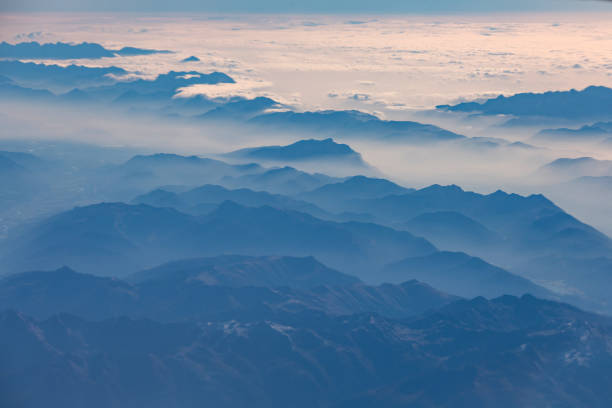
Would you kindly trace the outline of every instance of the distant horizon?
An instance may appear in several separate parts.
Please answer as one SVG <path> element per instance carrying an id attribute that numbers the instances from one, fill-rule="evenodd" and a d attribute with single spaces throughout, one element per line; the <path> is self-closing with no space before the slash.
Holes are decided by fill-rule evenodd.
<path id="1" fill-rule="evenodd" d="M 484 2 L 477 0 L 471 0 L 459 2 L 448 0 L 434 2 L 412 1 L 382 0 L 374 4 L 365 0 L 346 1 L 342 0 L 331 1 L 315 0 L 302 3 L 296 1 L 268 0 L 254 2 L 247 0 L 228 0 L 224 1 L 212 0 L 178 0 L 173 2 L 155 1 L 129 1 L 111 0 L 103 3 L 91 0 L 80 1 L 74 0 L 57 0 L 53 1 L 35 0 L 9 0 L 0 5 L 0 12 L 106 12 L 169 13 L 195 12 L 245 14 L 326 14 L 381 15 L 401 13 L 415 14 L 449 14 L 464 13 L 529 12 L 582 11 L 586 8 L 596 11 L 606 10 L 608 0 L 495 0 Z"/>
<path id="2" fill-rule="evenodd" d="M 340 11 L 334 12 L 311 11 L 307 12 L 273 11 L 250 12 L 244 11 L 225 11 L 203 10 L 192 11 L 186 10 L 163 10 L 147 11 L 125 10 L 6 10 L 0 9 L 0 18 L 13 15 L 85 15 L 89 14 L 102 15 L 119 15 L 144 17 L 149 16 L 175 16 L 186 17 L 195 15 L 211 17 L 211 20 L 223 20 L 242 17 L 290 17 L 309 16 L 352 17 L 350 16 L 375 18 L 386 17 L 446 17 L 450 18 L 461 17 L 489 17 L 504 18 L 521 17 L 525 18 L 541 16 L 563 16 L 612 14 L 612 5 L 594 9 L 574 9 L 550 10 L 545 9 L 533 10 L 464 10 L 428 11 L 376 12 L 371 11 L 351 12 Z M 595 0 L 585 0 L 596 4 L 603 3 Z"/>

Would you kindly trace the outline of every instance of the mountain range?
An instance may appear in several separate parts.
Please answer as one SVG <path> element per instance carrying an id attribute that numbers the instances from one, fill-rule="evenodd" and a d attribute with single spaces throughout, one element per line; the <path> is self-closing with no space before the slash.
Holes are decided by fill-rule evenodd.
<path id="1" fill-rule="evenodd" d="M 89 59 L 110 58 L 118 56 L 146 55 L 160 53 L 168 53 L 171 51 L 163 51 L 130 47 L 126 47 L 116 50 L 107 49 L 100 44 L 84 42 L 79 44 L 66 43 L 60 42 L 42 44 L 36 41 L 11 44 L 4 41 L 0 43 L 0 58 L 29 59 Z"/>
<path id="2" fill-rule="evenodd" d="M 42 199 L 50 201 L 48 211 L 35 214 L 40 220 L 10 231 L 1 225 L 5 235 L 12 237 L 1 250 L 5 273 L 70 265 L 80 271 L 120 275 L 175 259 L 226 254 L 315 256 L 336 269 L 359 276 L 368 282 L 384 282 L 381 272 L 386 265 L 412 257 L 427 256 L 439 250 L 461 252 L 480 258 L 493 268 L 534 280 L 554 293 L 543 297 L 576 296 L 565 300 L 593 310 L 606 311 L 606 299 L 590 285 L 580 283 L 578 260 L 612 259 L 611 244 L 608 237 L 568 214 L 540 194 L 526 197 L 500 191 L 486 195 L 465 191 L 455 186 L 432 186 L 418 190 L 402 187 L 387 180 L 362 176 L 339 178 L 302 172 L 291 168 L 266 168 L 256 164 L 233 165 L 213 159 L 165 154 L 135 156 L 120 164 L 108 165 L 84 174 L 71 174 L 72 170 L 38 168 L 22 161 L 20 174 L 27 174 L 27 179 L 10 177 L 0 201 L 6 216 L 31 211 L 25 206 L 14 207 L 38 189 L 37 203 Z M 564 259 L 576 277 L 571 279 L 567 273 L 558 281 L 538 277 L 538 268 L 547 259 Z M 36 186 L 54 178 L 64 180 L 65 187 L 55 182 L 56 190 L 48 192 Z M 80 207 L 49 218 L 49 213 L 70 207 L 75 197 L 84 202 Z M 603 272 L 593 275 L 606 288 L 607 275 Z M 476 287 L 479 295 L 501 294 Z M 408 280 L 414 272 L 408 271 L 397 282 Z M 466 292 L 448 291 L 454 294 L 469 296 Z M 74 185 L 83 185 L 75 196 Z M 119 200 L 136 204 L 107 203 Z M 65 205 L 56 198 L 61 191 Z"/>
<path id="3" fill-rule="evenodd" d="M 536 117 L 549 118 L 560 118 L 566 120 L 586 120 L 610 118 L 610 110 L 612 106 L 612 89 L 601 86 L 590 86 L 582 90 L 552 91 L 541 93 L 520 93 L 507 97 L 503 95 L 480 102 L 466 102 L 453 105 L 438 105 L 437 109 L 445 111 L 471 113 L 489 115 L 510 115 L 520 118 Z"/>
<path id="4" fill-rule="evenodd" d="M 267 191 L 271 193 L 292 195 L 312 190 L 333 182 L 338 182 L 342 178 L 334 177 L 320 173 L 308 173 L 288 166 L 273 168 L 260 172 L 238 176 L 230 176 L 222 178 L 221 184 L 233 188 L 242 188 L 249 187 L 254 189 Z"/>
<path id="5" fill-rule="evenodd" d="M 612 358 L 609 347 L 612 330 L 611 319 L 586 313 L 566 305 L 525 296 L 520 298 L 505 296 L 490 301 L 480 298 L 456 301 L 431 312 L 405 320 L 395 320 L 371 313 L 334 317 L 313 310 L 282 314 L 268 320 L 164 323 L 124 317 L 90 321 L 64 313 L 39 320 L 14 311 L 0 312 L 0 350 L 2 395 L 9 404 L 29 407 L 43 405 L 76 407 L 86 403 L 90 407 L 167 406 L 196 407 L 203 401 L 218 407 L 252 406 L 257 407 L 306 407 L 425 406 L 494 406 L 498 407 L 539 406 L 606 407 L 612 396 L 610 389 Z"/>
<path id="6" fill-rule="evenodd" d="M 263 146 L 251 148 L 245 148 L 224 155 L 229 158 L 263 162 L 282 163 L 316 161 L 318 165 L 330 163 L 336 166 L 345 165 L 367 168 L 368 166 L 364 161 L 360 154 L 353 150 L 349 145 L 337 143 L 330 138 L 319 140 L 313 139 L 301 140 L 286 146 Z"/>
<path id="7" fill-rule="evenodd" d="M 400 186 L 386 179 L 374 178 L 363 176 L 352 176 L 340 182 L 326 184 L 313 190 L 304 192 L 297 195 L 298 198 L 320 205 L 332 211 L 345 211 L 350 201 L 360 199 L 370 199 L 379 198 L 390 195 L 396 195 L 408 193 L 415 190 Z"/>
<path id="8" fill-rule="evenodd" d="M 161 188 L 139 196 L 132 201 L 135 204 L 145 204 L 157 207 L 171 207 L 195 215 L 203 215 L 213 210 L 224 201 L 232 201 L 245 206 L 254 207 L 269 206 L 280 209 L 300 211 L 323 218 L 329 218 L 333 216 L 313 204 L 286 196 L 278 194 L 273 194 L 263 191 L 254 191 L 246 188 L 238 189 L 229 189 L 216 185 L 206 185 L 184 191 L 175 192 Z"/>
<path id="9" fill-rule="evenodd" d="M 539 176 L 565 180 L 576 179 L 582 177 L 593 177 L 612 176 L 612 160 L 599 160 L 592 157 L 579 157 L 577 158 L 559 158 L 541 167 L 538 172 Z"/>
<path id="10" fill-rule="evenodd" d="M 231 320 L 248 321 L 270 318 L 280 315 L 305 311 L 316 311 L 336 316 L 370 312 L 400 318 L 417 315 L 455 301 L 458 297 L 446 294 L 414 280 L 395 285 L 385 284 L 378 286 L 365 285 L 355 278 L 328 268 L 312 258 L 221 256 L 210 258 L 199 258 L 177 261 L 130 275 L 127 281 L 78 273 L 66 267 L 53 271 L 29 272 L 9 276 L 0 280 L 0 309 L 15 308 L 39 318 L 48 318 L 56 314 L 69 313 L 96 320 L 123 316 L 135 318 L 147 318 L 165 322 L 198 320 L 217 321 Z"/>
<path id="11" fill-rule="evenodd" d="M 80 208 L 59 215 L 34 225 L 20 236 L 14 237 L 3 257 L 6 270 L 42 269 L 44 265 L 56 266 L 71 265 L 81 270 L 102 275 L 122 276 L 134 270 L 178 258 L 235 253 L 254 255 L 282 254 L 298 256 L 314 256 L 340 270 L 359 276 L 369 282 L 389 282 L 398 283 L 413 279 L 417 279 L 443 289 L 452 294 L 470 297 L 477 296 L 495 297 L 504 294 L 522 295 L 528 293 L 547 298 L 556 298 L 553 293 L 507 271 L 462 253 L 441 253 L 428 241 L 408 233 L 373 224 L 354 222 L 336 222 L 317 218 L 305 213 L 269 207 L 245 207 L 228 200 L 204 216 L 197 217 L 166 207 L 152 207 L 145 205 L 103 204 Z"/>
<path id="12" fill-rule="evenodd" d="M 18 81 L 18 85 L 25 87 L 36 88 L 40 92 L 45 91 L 47 87 L 52 90 L 66 91 L 76 87 L 88 86 L 106 84 L 111 84 L 116 81 L 111 76 L 124 76 L 128 72 L 121 68 L 113 66 L 107 67 L 90 67 L 72 64 L 67 66 L 63 66 L 30 62 L 25 62 L 10 60 L 0 60 L 0 74 L 14 81 Z"/>
<path id="13" fill-rule="evenodd" d="M 551 298 L 555 296 L 549 291 L 520 276 L 514 275 L 500 268 L 487 263 L 480 258 L 472 257 L 464 253 L 450 252 L 439 252 L 425 256 L 410 257 L 386 266 L 381 275 L 386 281 L 395 282 L 410 279 L 421 281 L 448 293 L 452 293 L 467 298 L 482 296 L 493 298 L 506 294 L 518 296 L 529 294 L 543 298 Z"/>
<path id="14" fill-rule="evenodd" d="M 207 121 L 223 121 L 234 120 L 245 121 L 271 110 L 286 109 L 287 107 L 270 98 L 264 97 L 256 97 L 251 99 L 231 99 L 226 103 L 224 103 L 198 116 L 199 119 Z"/>
<path id="15" fill-rule="evenodd" d="M 449 211 L 462 214 L 503 237 L 501 243 L 506 247 L 506 251 L 518 250 L 536 254 L 553 250 L 561 252 L 571 249 L 577 251 L 579 245 L 584 255 L 605 254 L 609 253 L 611 247 L 610 239 L 596 230 L 566 213 L 545 197 L 541 195 L 522 196 L 499 191 L 486 195 L 465 191 L 457 186 L 444 186 L 434 185 L 407 194 L 395 195 L 372 199 L 352 201 L 347 211 L 370 213 L 378 223 L 405 227 L 407 222 L 425 213 Z M 435 237 L 438 230 L 432 227 L 428 233 Z M 439 223 L 446 223 L 452 219 L 441 217 Z M 454 218 L 461 224 L 465 224 L 465 218 Z M 583 240 L 573 240 L 578 235 L 583 235 Z"/>
<path id="16" fill-rule="evenodd" d="M 530 295 L 460 300 L 414 280 L 396 285 L 367 286 L 351 276 L 329 269 L 312 258 L 223 256 L 178 261 L 129 275 L 127 280 L 81 274 L 64 267 L 54 271 L 17 273 L 0 279 L 0 360 L 3 365 L 0 381 L 4 401 L 27 407 L 46 404 L 75 407 L 86 401 L 91 406 L 175 405 L 196 407 L 203 400 L 221 407 L 237 407 L 252 399 L 251 406 L 363 406 L 432 406 L 494 406 L 540 405 L 604 407 L 610 397 L 612 320 L 560 303 L 538 299 Z M 443 263 L 453 266 L 472 258 L 440 253 Z M 419 260 L 419 269 L 429 264 Z"/>
<path id="17" fill-rule="evenodd" d="M 538 139 L 544 139 L 552 141 L 555 140 L 572 140 L 576 141 L 593 140 L 599 140 L 612 138 L 612 122 L 596 122 L 596 123 L 585 125 L 579 128 L 567 128 L 545 129 L 538 132 L 535 136 Z"/>
<path id="18" fill-rule="evenodd" d="M 460 187 L 434 185 L 426 188 L 402 194 L 393 194 L 378 198 L 346 200 L 343 208 L 349 219 L 364 219 L 421 236 L 443 250 L 464 252 L 480 258 L 509 272 L 534 279 L 545 260 L 565 259 L 568 272 L 575 274 L 572 279 L 561 278 L 554 282 L 549 279 L 537 280 L 537 283 L 555 292 L 576 294 L 587 302 L 594 301 L 600 305 L 593 307 L 598 311 L 606 309 L 607 300 L 600 296 L 600 292 L 590 290 L 591 284 L 577 284 L 583 275 L 582 269 L 578 266 L 581 260 L 612 259 L 612 242 L 609 237 L 568 214 L 542 195 L 521 196 L 500 191 L 486 195 L 463 191 Z M 337 210 L 330 199 L 326 201 L 313 199 L 312 203 L 327 211 Z M 610 274 L 603 272 L 592 276 L 597 278 L 601 287 L 607 287 L 610 280 Z M 308 201 L 307 196 L 299 196 Z"/>
<path id="19" fill-rule="evenodd" d="M 356 275 L 375 277 L 374 273 L 386 263 L 412 255 L 422 255 L 436 251 L 432 244 L 411 234 L 372 224 L 335 222 L 322 220 L 303 213 L 269 207 L 246 207 L 227 201 L 210 213 L 200 218 L 182 213 L 174 209 L 116 203 L 106 203 L 77 208 L 34 224 L 12 239 L 3 252 L 4 269 L 14 271 L 70 265 L 80 270 L 105 275 L 118 275 L 173 259 L 195 256 L 237 253 L 248 255 L 262 255 L 277 254 L 306 256 L 313 255 L 332 266 Z"/>
<path id="20" fill-rule="evenodd" d="M 434 125 L 408 121 L 383 120 L 374 115 L 358 111 L 326 111 L 298 112 L 292 107 L 266 97 L 246 98 L 242 97 L 220 98 L 209 98 L 203 95 L 177 95 L 178 89 L 200 84 L 212 84 L 235 83 L 233 78 L 222 72 L 203 73 L 195 71 L 170 71 L 159 75 L 154 79 L 128 79 L 128 72 L 119 67 L 95 68 L 73 65 L 65 68 L 57 65 L 26 63 L 15 60 L 0 61 L 0 73 L 14 82 L 0 87 L 1 94 L 7 93 L 28 99 L 48 99 L 68 103 L 103 105 L 116 109 L 123 113 L 135 111 L 158 116 L 177 118 L 205 126 L 212 122 L 229 122 L 246 126 L 252 131 L 263 131 L 282 134 L 289 132 L 304 138 L 325 137 L 339 140 L 352 138 L 422 145 L 443 142 L 459 142 L 470 148 L 491 148 L 514 145 L 500 139 L 469 138 Z"/>
<path id="21" fill-rule="evenodd" d="M 290 111 L 262 114 L 251 119 L 249 123 L 268 129 L 275 129 L 285 131 L 301 132 L 309 134 L 326 134 L 332 137 L 340 138 L 353 137 L 370 139 L 374 137 L 384 140 L 393 141 L 401 141 L 417 143 L 427 143 L 458 140 L 466 137 L 440 128 L 436 126 L 409 121 L 392 121 L 382 120 L 373 115 L 357 111 L 329 111 L 301 112 L 294 112 Z"/>

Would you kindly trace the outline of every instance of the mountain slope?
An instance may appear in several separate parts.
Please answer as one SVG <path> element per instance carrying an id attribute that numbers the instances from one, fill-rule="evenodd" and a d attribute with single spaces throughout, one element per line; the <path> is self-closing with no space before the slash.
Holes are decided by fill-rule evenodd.
<path id="1" fill-rule="evenodd" d="M 109 77 L 113 76 L 122 76 L 128 72 L 121 68 L 113 66 L 109 67 L 89 67 L 77 65 L 71 65 L 64 67 L 57 65 L 50 65 L 7 60 L 4 60 L 0 62 L 0 74 L 10 78 L 20 85 L 29 87 L 40 88 L 49 88 L 53 90 L 61 89 L 68 90 L 78 86 L 88 86 L 113 83 L 115 81 Z"/>
<path id="2" fill-rule="evenodd" d="M 100 274 L 119 274 L 123 271 L 131 271 L 142 268 L 143 263 L 158 264 L 174 256 L 186 256 L 193 252 L 195 243 L 184 239 L 185 236 L 194 237 L 197 233 L 198 223 L 190 216 L 168 208 L 155 208 L 143 205 L 131 206 L 119 203 L 106 203 L 85 207 L 79 207 L 44 220 L 28 228 L 22 236 L 4 248 L 4 253 L 7 257 L 6 270 L 17 271 L 43 269 L 72 265 L 80 270 L 94 270 Z"/>
<path id="3" fill-rule="evenodd" d="M 354 176 L 348 178 L 341 182 L 328 184 L 313 190 L 296 195 L 300 199 L 314 203 L 320 206 L 333 211 L 341 211 L 345 209 L 349 200 L 360 199 L 378 198 L 395 194 L 405 194 L 414 190 L 405 188 L 385 179 L 376 178 L 372 178 L 364 176 Z"/>
<path id="4" fill-rule="evenodd" d="M 208 285 L 235 287 L 253 286 L 274 287 L 280 287 L 285 286 L 305 289 L 325 285 L 340 286 L 351 285 L 360 281 L 356 278 L 336 271 L 325 266 L 312 257 L 301 258 L 289 257 L 250 257 L 233 255 L 210 258 L 199 258 L 172 262 L 134 274 L 129 277 L 130 282 L 142 282 L 150 280 L 160 281 L 189 280 L 198 280 Z"/>
<path id="5" fill-rule="evenodd" d="M 204 183 L 219 184 L 221 180 L 228 178 L 259 174 L 263 172 L 263 168 L 256 164 L 232 165 L 219 160 L 194 156 L 184 156 L 172 154 L 155 154 L 151 155 L 136 155 L 123 164 L 106 168 L 104 172 L 98 172 L 90 182 L 95 183 L 97 189 L 103 191 L 111 199 L 125 201 L 133 199 L 135 195 L 146 193 L 163 186 L 174 185 L 180 185 L 190 187 L 200 186 Z"/>
<path id="6" fill-rule="evenodd" d="M 339 138 L 350 136 L 376 139 L 402 141 L 406 142 L 423 143 L 463 139 L 465 137 L 435 126 L 407 121 L 384 121 L 373 115 L 357 111 L 329 111 L 305 112 L 277 112 L 260 115 L 251 119 L 249 123 L 269 129 L 288 130 L 312 134 L 319 134 L 323 133 Z"/>
<path id="7" fill-rule="evenodd" d="M 459 112 L 482 113 L 488 115 L 495 115 L 502 114 L 520 117 L 531 117 L 536 116 L 569 119 L 580 119 L 609 118 L 612 105 L 612 89 L 601 86 L 591 86 L 579 91 L 575 90 L 538 93 L 522 93 L 506 97 L 501 95 L 496 98 L 489 99 L 481 103 L 473 102 L 461 103 L 453 106 L 445 105 L 438 106 L 437 109 Z"/>
<path id="8" fill-rule="evenodd" d="M 354 200 L 349 208 L 352 212 L 372 214 L 377 222 L 405 228 L 406 222 L 425 213 L 438 212 L 455 212 L 470 218 L 502 237 L 500 251 L 508 255 L 506 261 L 511 258 L 510 254 L 520 252 L 523 257 L 538 255 L 545 253 L 564 253 L 578 250 L 582 251 L 582 256 L 597 256 L 609 253 L 612 249 L 612 243 L 608 237 L 566 213 L 545 197 L 541 195 L 522 196 L 501 191 L 486 195 L 465 191 L 456 186 L 444 186 L 435 185 L 410 193 L 365 200 Z M 478 246 L 469 249 L 479 255 Z M 571 239 L 581 236 L 577 241 Z"/>
<path id="9" fill-rule="evenodd" d="M 541 167 L 537 173 L 538 176 L 564 180 L 570 180 L 582 177 L 597 177 L 612 176 L 612 161 L 608 160 L 598 160 L 591 157 L 581 157 L 577 158 L 559 158 Z"/>
<path id="10" fill-rule="evenodd" d="M 263 97 L 258 97 L 251 99 L 246 99 L 231 101 L 215 108 L 197 117 L 206 120 L 247 120 L 268 110 L 281 108 L 284 106 L 269 98 Z"/>
<path id="11" fill-rule="evenodd" d="M 222 321 L 229 319 L 240 321 L 251 321 L 271 318 L 288 313 L 300 313 L 304 311 L 318 311 L 333 315 L 350 315 L 356 313 L 379 313 L 386 316 L 402 318 L 419 314 L 455 301 L 457 297 L 440 292 L 423 283 L 412 281 L 396 285 L 368 286 L 351 277 L 330 269 L 310 258 L 225 256 L 221 257 L 178 261 L 130 276 L 131 283 L 115 279 L 82 274 L 63 267 L 55 271 L 19 273 L 0 280 L 0 309 L 17 309 L 38 318 L 47 318 L 60 313 L 70 313 L 95 320 L 122 316 L 153 319 L 166 322 L 199 320 Z"/>
<path id="12" fill-rule="evenodd" d="M 380 273 L 388 282 L 400 282 L 412 279 L 419 280 L 443 291 L 467 298 L 482 296 L 493 298 L 506 294 L 515 295 L 531 294 L 535 296 L 549 298 L 555 297 L 552 293 L 528 280 L 487 263 L 479 258 L 472 257 L 464 253 L 448 252 L 439 252 L 423 257 L 411 257 L 389 265 Z"/>
<path id="13" fill-rule="evenodd" d="M 211 211 L 224 201 L 232 201 L 245 206 L 257 207 L 267 205 L 275 208 L 292 210 L 304 212 L 317 216 L 328 218 L 329 214 L 312 204 L 281 195 L 247 189 L 239 189 L 231 190 L 215 185 L 206 185 L 182 192 L 174 192 L 158 189 L 146 194 L 136 197 L 132 202 L 138 204 L 145 204 L 160 207 L 168 206 L 194 215 L 205 214 Z"/>
<path id="14" fill-rule="evenodd" d="M 334 163 L 344 163 L 359 166 L 366 166 L 360 154 L 356 152 L 348 145 L 336 143 L 332 138 L 322 140 L 312 139 L 302 140 L 286 146 L 266 146 L 242 149 L 227 154 L 228 157 L 252 160 L 260 160 L 278 162 L 282 163 L 300 161 L 310 161 L 315 160 L 320 161 L 333 160 Z"/>
<path id="15" fill-rule="evenodd" d="M 579 128 L 567 128 L 545 129 L 538 132 L 534 137 L 537 139 L 542 139 L 550 141 L 557 140 L 574 140 L 578 141 L 587 140 L 599 140 L 612 136 L 612 122 L 597 122 L 590 125 L 585 125 Z"/>
<path id="16" fill-rule="evenodd" d="M 13 275 L 0 279 L 0 309 L 17 309 L 29 315 L 46 317 L 59 313 L 71 313 L 94 319 L 101 319 L 123 315 L 130 311 L 133 305 L 138 299 L 138 293 L 134 287 L 123 281 L 78 273 L 66 267 L 54 271 L 34 272 L 27 272 Z"/>
<path id="17" fill-rule="evenodd" d="M 110 85 L 94 87 L 83 89 L 93 97 L 102 101 L 110 102 L 119 98 L 129 92 L 138 95 L 148 96 L 154 98 L 161 95 L 164 102 L 170 102 L 173 97 L 179 88 L 200 84 L 210 84 L 235 83 L 235 80 L 225 73 L 219 72 L 204 73 L 196 71 L 168 71 L 170 72 L 160 74 L 153 79 L 137 79 L 130 81 L 121 81 Z"/>
<path id="18" fill-rule="evenodd" d="M 485 247 L 493 247 L 498 245 L 502 242 L 502 237 L 478 222 L 458 212 L 452 211 L 438 211 L 423 213 L 404 223 L 403 227 L 407 230 L 419 236 L 425 237 L 441 248 L 468 251 L 478 246 Z"/>
<path id="19" fill-rule="evenodd" d="M 266 321 L 242 322 L 160 324 L 148 320 L 114 319 L 92 323 L 66 314 L 39 321 L 9 310 L 0 314 L 0 359 L 4 365 L 0 377 L 4 396 L 11 405 L 18 404 L 26 408 L 43 405 L 77 407 L 86 402 L 91 407 L 171 406 L 194 407 L 204 403 L 220 407 L 250 406 L 254 407 L 399 406 L 494 406 L 498 407 L 539 406 L 606 407 L 611 397 L 612 354 L 609 347 L 612 331 L 611 321 L 558 303 L 542 301 L 528 296 L 520 298 L 507 296 L 490 301 L 481 298 L 453 303 L 437 311 L 409 321 L 395 321 L 371 314 L 334 318 L 314 313 L 290 314 Z"/>
<path id="20" fill-rule="evenodd" d="M 273 168 L 257 174 L 248 174 L 241 176 L 234 177 L 230 176 L 223 178 L 219 183 L 232 188 L 247 188 L 267 191 L 271 193 L 284 194 L 290 195 L 314 189 L 330 183 L 336 182 L 341 179 L 318 173 L 309 173 L 298 170 L 294 168 L 285 166 L 281 168 Z"/>
<path id="21" fill-rule="evenodd" d="M 123 56 L 132 55 L 146 55 L 158 53 L 168 53 L 168 51 L 163 51 L 142 49 L 131 47 L 127 47 L 117 50 L 110 50 L 97 43 L 91 43 L 85 42 L 78 44 L 74 44 L 59 42 L 42 44 L 35 41 L 12 44 L 3 41 L 0 44 L 0 58 L 31 59 L 85 59 L 111 58 L 119 55 Z"/>
<path id="22" fill-rule="evenodd" d="M 180 258 L 237 253 L 248 255 L 271 255 L 314 256 L 333 267 L 354 274 L 374 278 L 376 270 L 385 263 L 408 256 L 422 255 L 435 251 L 435 247 L 425 240 L 410 234 L 371 224 L 342 223 L 320 220 L 304 213 L 280 210 L 265 206 L 257 208 L 244 207 L 227 201 L 202 219 L 168 208 L 157 208 L 144 205 L 132 206 L 118 203 L 102 204 L 77 208 L 35 224 L 20 237 L 16 237 L 3 254 L 6 270 L 19 271 L 71 265 L 82 271 L 117 275 Z"/>

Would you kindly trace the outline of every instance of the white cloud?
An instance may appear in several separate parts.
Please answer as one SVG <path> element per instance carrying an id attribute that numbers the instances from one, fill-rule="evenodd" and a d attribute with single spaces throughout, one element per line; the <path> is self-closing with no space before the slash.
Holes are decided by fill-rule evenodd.
<path id="1" fill-rule="evenodd" d="M 237 95 L 248 97 L 266 95 L 309 109 L 343 107 L 348 103 L 347 98 L 359 95 L 351 103 L 361 104 L 366 110 L 369 106 L 420 109 L 450 102 L 464 96 L 499 91 L 505 94 L 527 91 L 543 91 L 553 89 L 581 88 L 594 83 L 612 86 L 609 73 L 612 62 L 607 51 L 612 48 L 612 14 L 573 14 L 559 14 L 451 16 L 412 16 L 396 15 L 367 20 L 367 24 L 344 24 L 350 17 L 326 15 L 306 19 L 302 16 L 233 16 L 220 19 L 202 15 L 159 17 L 138 17 L 121 15 L 69 16 L 16 15 L 5 18 L 0 39 L 10 41 L 18 35 L 41 32 L 55 41 L 98 42 L 109 48 L 128 46 L 174 50 L 176 54 L 117 58 L 77 62 L 89 65 L 118 65 L 147 79 L 170 70 L 182 71 L 187 69 L 177 56 L 196 55 L 202 59 L 188 68 L 202 72 L 221 71 L 239 80 L 237 85 L 207 86 L 186 90 L 181 93 L 199 92 L 222 97 Z M 570 69 L 577 64 L 587 69 Z M 482 32 L 494 34 L 485 37 Z"/>

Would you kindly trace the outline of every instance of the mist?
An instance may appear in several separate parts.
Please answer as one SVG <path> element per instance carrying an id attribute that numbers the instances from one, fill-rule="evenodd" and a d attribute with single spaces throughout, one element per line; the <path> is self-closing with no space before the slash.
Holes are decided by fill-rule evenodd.
<path id="1" fill-rule="evenodd" d="M 575 140 L 557 142 L 533 138 L 540 129 L 536 127 L 515 129 L 497 126 L 500 119 L 490 118 L 477 119 L 420 113 L 408 115 L 407 119 L 425 119 L 471 138 L 457 141 L 419 144 L 385 140 L 373 140 L 349 134 L 332 134 L 336 143 L 344 143 L 360 154 L 369 168 L 356 168 L 332 161 L 320 162 L 299 161 L 287 162 L 263 162 L 270 167 L 288 165 L 311 173 L 320 172 L 339 177 L 357 174 L 388 178 L 406 187 L 421 188 L 433 184 L 458 185 L 467 190 L 487 194 L 500 189 L 521 194 L 546 193 L 561 207 L 608 233 L 612 233 L 608 219 L 609 212 L 598 195 L 577 193 L 585 187 L 568 184 L 571 180 L 591 174 L 571 174 L 563 176 L 560 172 L 543 172 L 542 167 L 559 158 L 591 157 L 602 160 L 612 158 L 612 151 L 596 142 Z M 73 104 L 51 105 L 39 103 L 6 101 L 1 104 L 2 110 L 0 138 L 6 149 L 10 148 L 10 140 L 82 143 L 103 148 L 90 158 L 76 154 L 71 158 L 64 152 L 61 159 L 79 166 L 92 167 L 125 162 L 134 154 L 150 154 L 162 152 L 215 158 L 231 162 L 246 162 L 224 158 L 223 154 L 242 148 L 272 145 L 287 145 L 303 139 L 322 139 L 328 135 L 314 132 L 267 129 L 229 121 L 202 122 L 182 117 L 166 117 L 146 112 L 125 112 L 119 109 L 101 106 L 94 109 Z M 506 141 L 506 145 L 490 146 L 484 137 Z M 29 148 L 35 155 L 41 149 L 32 144 Z M 510 145 L 515 142 L 527 143 L 528 147 Z M 42 157 L 50 153 L 41 150 Z"/>
<path id="2" fill-rule="evenodd" d="M 366 3 L 292 5 L 273 1 L 255 4 L 181 4 L 108 3 L 94 8 L 134 8 L 139 13 L 0 13 L 0 323 L 0 405 L 34 408 L 46 405 L 70 408 L 202 406 L 272 408 L 399 407 L 605 406 L 612 398 L 612 301 L 612 76 L 610 12 L 451 14 L 475 6 L 479 11 L 546 6 L 553 2 L 438 3 L 417 9 L 446 10 L 446 14 L 366 14 Z M 269 14 L 146 14 L 147 10 L 186 7 L 273 11 Z M 348 8 L 353 14 L 279 14 L 286 10 L 337 11 Z M 44 6 L 92 9 L 91 3 L 60 2 Z M 387 1 L 379 11 L 401 9 Z M 43 3 L 29 2 L 19 6 L 40 9 Z"/>

